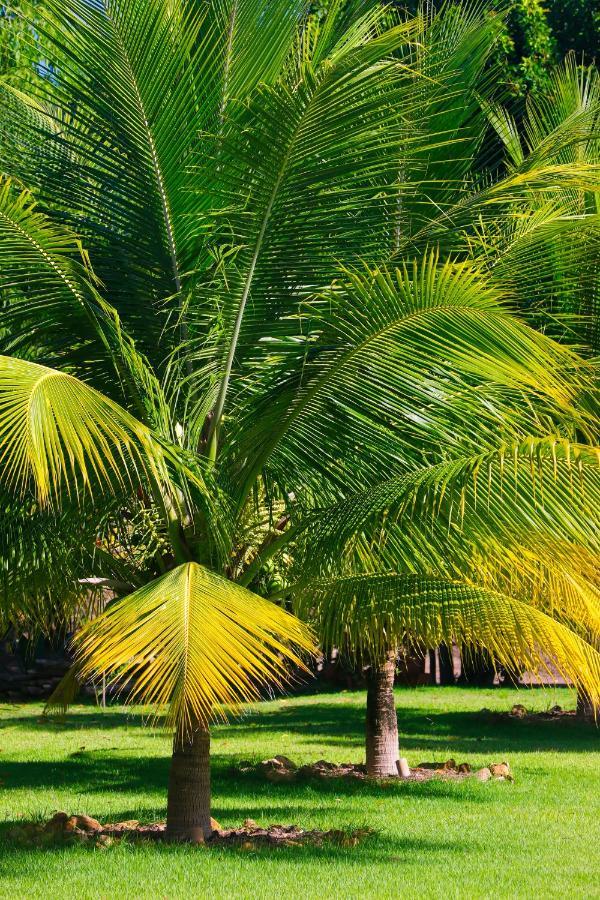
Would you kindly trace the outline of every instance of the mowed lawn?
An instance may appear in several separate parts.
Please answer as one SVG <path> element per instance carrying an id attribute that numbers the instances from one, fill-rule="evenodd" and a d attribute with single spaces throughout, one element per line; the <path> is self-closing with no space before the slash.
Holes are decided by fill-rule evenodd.
<path id="1" fill-rule="evenodd" d="M 142 727 L 142 713 L 128 713 L 119 708 L 74 707 L 63 722 L 42 719 L 40 705 L 3 705 L 0 709 L 0 802 L 1 830 L 0 894 L 1 898 L 180 898 L 396 898 L 401 897 L 588 898 L 600 896 L 600 730 L 570 721 L 542 722 L 533 726 L 517 719 L 498 723 L 479 713 L 482 707 L 506 711 L 517 701 L 540 710 L 557 703 L 571 708 L 575 701 L 567 690 L 533 691 L 417 688 L 397 690 L 402 746 L 410 764 L 453 757 L 476 766 L 507 760 L 515 773 L 515 784 L 478 782 L 378 785 L 332 782 L 276 786 L 232 770 L 236 762 L 284 753 L 299 762 L 362 760 L 364 694 L 346 692 L 286 699 L 256 706 L 239 722 L 213 729 L 213 813 L 223 826 L 234 826 L 249 816 L 264 825 L 275 822 L 327 829 L 369 826 L 377 832 L 358 847 L 210 850 L 202 848 L 121 844 L 103 850 L 83 847 L 26 849 L 11 845 L 5 835 L 13 822 L 50 816 L 56 810 L 89 814 L 102 820 L 164 820 L 169 744 L 167 736 Z"/>

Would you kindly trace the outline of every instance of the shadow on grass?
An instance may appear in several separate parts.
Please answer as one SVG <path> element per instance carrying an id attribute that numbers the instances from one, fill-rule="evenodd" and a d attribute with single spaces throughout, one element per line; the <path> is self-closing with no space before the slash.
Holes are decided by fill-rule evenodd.
<path id="1" fill-rule="evenodd" d="M 456 755 L 551 751 L 556 752 L 589 752 L 600 747 L 600 730 L 592 724 L 568 718 L 530 721 L 500 717 L 475 711 L 434 711 L 430 709 L 404 708 L 399 704 L 398 717 L 401 749 L 409 752 L 414 749 Z M 251 748 L 255 738 L 278 732 L 293 734 L 295 746 L 317 743 L 325 746 L 347 748 L 348 760 L 359 761 L 363 758 L 364 735 L 364 709 L 363 704 L 331 702 L 325 693 L 318 703 L 307 704 L 289 699 L 285 706 L 252 712 L 232 724 L 214 727 L 215 741 L 247 737 Z M 131 735 L 155 719 L 137 712 L 109 709 L 103 711 L 79 713 L 76 709 L 65 717 L 34 717 L 27 715 L 4 716 L 0 722 L 0 736 L 5 728 L 39 729 L 56 733 L 67 732 L 80 733 L 92 729 L 107 731 L 126 728 Z M 285 741 L 274 737 L 272 753 L 286 752 Z"/>
<path id="2" fill-rule="evenodd" d="M 331 799 L 330 808 L 334 808 L 336 799 L 342 797 L 375 797 L 381 799 L 416 795 L 421 799 L 453 799 L 460 803 L 471 802 L 486 803 L 488 792 L 469 782 L 446 782 L 438 780 L 417 783 L 392 780 L 381 783 L 340 779 L 309 779 L 275 786 L 258 773 L 241 773 L 232 766 L 232 757 L 212 754 L 212 779 L 214 792 L 215 814 L 218 819 L 219 803 L 225 803 L 223 814 L 232 819 L 238 814 L 241 819 L 258 817 L 263 821 L 270 816 L 294 816 L 305 800 L 314 803 L 318 797 L 319 811 L 327 809 L 327 801 Z M 168 756 L 146 757 L 125 756 L 104 750 L 84 752 L 60 761 L 3 761 L 0 768 L 5 790 L 28 789 L 68 790 L 89 799 L 87 814 L 94 815 L 93 795 L 153 792 L 166 796 L 169 762 Z M 149 821 L 137 806 L 119 813 L 120 820 L 136 818 L 142 821 Z M 229 805 L 230 800 L 238 801 L 247 796 L 249 801 L 238 807 Z M 150 819 L 158 813 L 153 809 Z"/>
<path id="3" fill-rule="evenodd" d="M 553 720 L 537 720 L 533 723 L 517 719 L 504 718 L 479 712 L 461 711 L 446 711 L 438 713 L 398 709 L 398 723 L 401 749 L 407 751 L 412 750 L 446 752 L 451 749 L 451 755 L 518 752 L 522 753 L 546 751 L 561 752 L 589 752 L 600 748 L 600 731 L 594 725 L 566 718 Z M 364 742 L 364 709 L 323 702 L 317 706 L 290 705 L 280 710 L 263 712 L 260 716 L 247 716 L 240 725 L 246 733 L 287 732 L 293 734 L 295 745 L 318 743 L 329 746 L 348 748 L 348 758 L 361 759 Z M 220 727 L 217 734 L 224 738 L 239 735 L 239 725 Z M 272 752 L 286 752 L 281 748 Z"/>

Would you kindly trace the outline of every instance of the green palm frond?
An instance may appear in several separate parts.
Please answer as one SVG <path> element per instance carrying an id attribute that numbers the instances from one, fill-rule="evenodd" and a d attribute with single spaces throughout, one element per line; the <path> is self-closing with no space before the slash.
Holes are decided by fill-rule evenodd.
<path id="1" fill-rule="evenodd" d="M 286 315 L 295 310 L 299 299 L 330 280 L 339 262 L 354 259 L 358 251 L 382 257 L 389 246 L 388 205 L 396 200 L 401 138 L 405 136 L 409 103 L 403 90 L 408 68 L 392 55 L 410 40 L 411 29 L 399 27 L 379 36 L 360 30 L 347 41 L 340 41 L 323 59 L 318 38 L 301 60 L 295 78 L 280 79 L 275 85 L 260 85 L 245 104 L 236 104 L 229 114 L 219 145 L 211 184 L 200 174 L 196 190 L 213 195 L 215 204 L 210 215 L 214 225 L 208 236 L 208 248 L 216 259 L 214 281 L 204 286 L 190 308 L 190 317 L 196 312 L 200 334 L 216 328 L 214 344 L 219 376 L 212 432 L 220 420 L 233 373 L 239 373 L 245 359 L 263 355 L 262 338 L 290 330 Z"/>
<path id="2" fill-rule="evenodd" d="M 529 97 L 523 127 L 528 152 L 525 161 L 525 166 L 532 167 L 551 160 L 562 163 L 571 162 L 576 164 L 581 162 L 596 163 L 600 162 L 600 141 L 598 135 L 600 120 L 600 76 L 596 67 L 581 65 L 574 54 L 569 54 L 561 65 L 556 67 L 551 74 L 549 88 Z"/>
<path id="3" fill-rule="evenodd" d="M 411 142 L 412 150 L 402 164 L 399 176 L 400 186 L 393 249 L 403 257 L 414 252 L 414 236 L 441 215 L 442 219 L 462 199 L 473 193 L 480 181 L 481 158 L 486 131 L 482 103 L 497 90 L 497 73 L 489 58 L 502 24 L 502 16 L 491 16 L 485 6 L 474 2 L 460 7 L 453 4 L 443 4 L 437 9 L 425 6 L 412 57 L 415 70 L 420 76 L 408 90 L 418 98 L 418 106 L 412 117 Z"/>
<path id="4" fill-rule="evenodd" d="M 528 210 L 519 210 L 496 222 L 483 223 L 469 239 L 469 252 L 480 259 L 489 272 L 490 280 L 510 291 L 523 315 L 534 325 L 569 342 L 597 347 L 600 339 L 600 271 L 597 263 L 600 247 L 600 218 L 596 212 L 582 215 L 570 213 L 568 204 L 562 207 L 550 201 L 533 206 Z"/>
<path id="5" fill-rule="evenodd" d="M 21 493 L 30 487 L 43 505 L 64 491 L 76 497 L 92 491 L 92 484 L 107 488 L 111 483 L 136 485 L 145 477 L 162 477 L 165 467 L 163 450 L 147 428 L 116 403 L 71 375 L 24 360 L 2 356 L 0 360 L 0 458 L 3 482 L 8 489 Z"/>
<path id="6" fill-rule="evenodd" d="M 85 249 L 73 231 L 55 222 L 37 208 L 36 201 L 28 190 L 18 192 L 9 180 L 0 183 L 0 287 L 5 303 L 0 315 L 0 347 L 11 354 L 56 359 L 87 377 L 93 376 L 96 384 L 115 394 L 115 373 L 119 389 L 146 419 L 168 437 L 168 414 L 164 396 L 154 372 L 123 330 L 117 313 L 102 296 Z M 73 334 L 79 335 L 74 347 Z"/>
<path id="7" fill-rule="evenodd" d="M 110 679 L 134 679 L 127 701 L 149 703 L 158 707 L 168 704 L 167 725 L 184 732 L 196 721 L 206 723 L 225 706 L 258 699 L 263 688 L 271 684 L 281 685 L 290 679 L 289 665 L 305 669 L 301 656 L 314 648 L 310 631 L 299 620 L 276 605 L 255 595 L 197 564 L 182 565 L 111 606 L 98 618 L 85 627 L 76 640 L 77 675 L 81 680 L 104 671 Z"/>
<path id="8" fill-rule="evenodd" d="M 523 309 L 538 317 L 544 327 L 560 332 L 566 325 L 577 339 L 597 350 L 600 339 L 600 315 L 598 255 L 600 198 L 597 173 L 600 156 L 598 129 L 600 121 L 600 79 L 596 67 L 581 67 L 572 55 L 552 73 L 548 91 L 529 98 L 522 128 L 524 134 L 523 147 L 515 136 L 515 126 L 507 112 L 498 108 L 492 112 L 491 121 L 506 146 L 509 180 L 515 176 L 527 177 L 529 173 L 549 165 L 567 167 L 587 175 L 570 183 L 559 178 L 543 191 L 534 191 L 503 218 L 491 218 L 482 226 L 476 241 L 493 267 L 495 278 L 512 287 Z"/>
<path id="9" fill-rule="evenodd" d="M 92 4 L 77 0 L 66 6 L 52 0 L 37 9 L 35 23 L 51 65 L 61 72 L 59 79 L 40 78 L 30 103 L 55 109 L 63 125 L 58 136 L 47 126 L 44 145 L 38 155 L 38 173 L 30 187 L 80 233 L 94 259 L 95 268 L 122 320 L 156 362 L 168 333 L 164 331 L 168 310 L 179 307 L 183 275 L 196 264 L 184 235 L 198 206 L 189 186 L 188 165 L 201 131 L 206 130 L 218 104 L 217 49 L 211 30 L 203 31 L 206 16 L 202 6 L 185 0 L 171 4 L 133 0 Z M 68 164 L 55 165 L 56 142 L 71 149 Z M 22 176 L 18 153 L 7 159 L 6 171 L 16 177 Z M 23 138 L 35 147 L 38 126 L 24 130 Z"/>
<path id="10" fill-rule="evenodd" d="M 238 433 L 231 435 L 231 448 L 249 463 L 253 475 L 264 466 L 288 483 L 307 472 L 317 473 L 323 488 L 335 484 L 346 492 L 359 481 L 372 484 L 380 480 L 380 473 L 413 470 L 440 448 L 494 447 L 500 435 L 535 433 L 556 418 L 590 431 L 580 396 L 593 388 L 594 372 L 568 348 L 559 346 L 519 321 L 502 296 L 476 269 L 466 263 L 439 263 L 433 253 L 420 263 L 403 269 L 347 272 L 343 281 L 309 309 L 298 327 L 307 335 L 297 342 L 273 346 L 275 364 L 261 376 L 272 381 L 257 391 L 259 406 L 250 392 Z M 299 374 L 288 377 L 292 365 Z"/>
<path id="11" fill-rule="evenodd" d="M 551 664 L 568 680 L 598 702 L 600 698 L 600 653 L 564 625 L 527 603 L 471 583 L 386 573 L 325 579 L 305 586 L 296 598 L 297 612 L 313 621 L 326 646 L 350 647 L 353 652 L 361 652 L 377 659 L 387 648 L 407 644 L 423 648 L 454 642 L 467 653 L 474 649 L 488 649 L 499 663 L 515 674 L 525 669 L 537 672 L 549 672 Z"/>
<path id="12" fill-rule="evenodd" d="M 294 0 L 290 2 L 274 4 L 268 0 L 212 0 L 207 6 L 207 19 L 213 26 L 214 39 L 220 44 L 219 58 L 221 69 L 219 93 L 219 117 L 224 118 L 231 100 L 241 101 L 250 95 L 258 84 L 273 84 L 281 75 L 294 43 L 298 28 L 307 9 L 306 0 Z"/>
<path id="13" fill-rule="evenodd" d="M 331 570 L 356 541 L 373 544 L 372 556 L 409 572 L 421 570 L 450 572 L 468 565 L 476 548 L 483 559 L 494 551 L 494 557 L 501 560 L 504 549 L 516 552 L 520 543 L 543 554 L 548 541 L 569 541 L 592 554 L 600 555 L 600 466 L 599 449 L 552 438 L 516 442 L 478 454 L 465 455 L 375 484 L 335 506 L 314 513 L 305 520 L 306 554 L 299 555 L 298 564 L 308 572 Z M 517 557 L 512 561 L 519 570 Z"/>
<path id="14" fill-rule="evenodd" d="M 469 571 L 479 584 L 512 596 L 527 597 L 530 603 L 575 630 L 596 647 L 600 638 L 600 549 L 591 550 L 574 543 L 531 532 L 521 532 L 511 540 L 491 541 L 474 555 Z"/>
<path id="15" fill-rule="evenodd" d="M 54 223 L 36 208 L 36 202 L 29 191 L 18 191 L 8 179 L 0 182 L 0 289 L 10 300 L 0 319 L 0 327 L 6 330 L 2 337 L 3 348 L 12 350 L 46 342 L 57 353 L 62 342 L 70 339 L 67 328 L 79 332 L 83 339 L 98 341 L 102 311 L 94 295 L 93 278 L 79 238 L 71 231 Z"/>

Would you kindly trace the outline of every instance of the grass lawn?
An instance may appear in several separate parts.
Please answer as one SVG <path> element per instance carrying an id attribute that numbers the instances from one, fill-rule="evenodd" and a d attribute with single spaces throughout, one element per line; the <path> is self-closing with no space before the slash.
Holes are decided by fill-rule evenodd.
<path id="1" fill-rule="evenodd" d="M 515 783 L 452 783 L 400 784 L 385 788 L 359 783 L 273 785 L 230 771 L 233 762 L 283 753 L 298 761 L 361 761 L 364 694 L 348 692 L 296 698 L 262 704 L 236 724 L 213 729 L 213 814 L 225 828 L 251 816 L 261 824 L 280 822 L 318 828 L 371 826 L 378 832 L 356 848 L 281 848 L 257 851 L 121 844 L 102 850 L 83 847 L 23 849 L 3 840 L 0 846 L 0 897 L 5 898 L 211 898 L 339 898 L 458 897 L 531 898 L 600 897 L 600 731 L 568 720 L 531 725 L 515 719 L 499 724 L 477 714 L 482 707 L 507 711 L 515 701 L 541 710 L 555 703 L 573 707 L 573 696 L 565 690 L 533 691 L 417 688 L 397 690 L 401 744 L 410 764 L 453 757 L 476 766 L 508 759 L 516 777 Z M 164 819 L 169 747 L 167 736 L 142 728 L 142 716 L 116 708 L 74 707 L 64 722 L 41 720 L 39 704 L 0 706 L 0 814 L 3 834 L 16 821 L 50 816 L 53 811 L 84 812 L 103 820 Z"/>

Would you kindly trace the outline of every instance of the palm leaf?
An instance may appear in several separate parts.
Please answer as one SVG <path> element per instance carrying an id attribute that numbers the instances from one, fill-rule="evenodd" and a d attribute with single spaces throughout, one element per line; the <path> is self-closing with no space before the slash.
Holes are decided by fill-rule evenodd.
<path id="1" fill-rule="evenodd" d="M 281 685 L 290 679 L 288 664 L 305 669 L 300 653 L 312 651 L 313 645 L 309 630 L 297 619 L 274 604 L 255 595 L 195 563 L 188 563 L 177 568 L 109 607 L 105 613 L 85 627 L 76 640 L 77 672 L 81 680 L 104 671 L 110 679 L 133 679 L 127 702 L 149 703 L 158 707 L 168 704 L 167 724 L 184 732 L 196 721 L 207 722 L 223 704 L 236 705 L 259 698 L 262 688 L 270 684 Z"/>
<path id="2" fill-rule="evenodd" d="M 296 608 L 301 615 L 310 616 L 326 646 L 349 647 L 356 653 L 365 653 L 376 659 L 387 649 L 402 644 L 415 645 L 422 648 L 455 642 L 468 653 L 474 649 L 487 649 L 495 659 L 514 674 L 526 669 L 550 673 L 550 664 L 579 689 L 584 690 L 597 703 L 600 698 L 600 653 L 565 626 L 527 603 L 466 582 L 384 573 L 326 579 L 306 586 L 297 596 Z"/>
<path id="3" fill-rule="evenodd" d="M 116 403 L 71 375 L 24 360 L 2 356 L 0 360 L 0 457 L 3 481 L 10 490 L 22 493 L 31 487 L 43 505 L 63 492 L 77 496 L 91 492 L 94 487 L 110 488 L 110 483 L 136 485 L 145 477 L 163 477 L 165 468 L 163 450 L 147 428 Z"/>
<path id="4" fill-rule="evenodd" d="M 481 560 L 492 554 L 500 561 L 504 548 L 517 554 L 520 544 L 548 559 L 549 547 L 562 540 L 596 555 L 600 554 L 600 528 L 597 511 L 600 507 L 600 471 L 598 449 L 549 438 L 505 445 L 483 453 L 462 456 L 372 485 L 369 489 L 325 510 L 316 511 L 296 527 L 296 540 L 305 530 L 306 552 L 299 554 L 298 563 L 307 573 L 332 570 L 355 541 L 373 542 L 371 559 L 384 559 L 399 570 L 452 572 L 468 565 L 477 547 Z M 518 559 L 512 558 L 518 572 Z"/>
<path id="5" fill-rule="evenodd" d="M 391 57 L 394 51 L 410 40 L 411 29 L 398 27 L 380 36 L 359 29 L 354 38 L 331 47 L 329 55 L 322 59 L 318 38 L 310 46 L 311 56 L 302 55 L 295 69 L 272 86 L 260 85 L 246 103 L 233 106 L 224 128 L 213 170 L 206 170 L 211 182 L 198 181 L 197 190 L 215 197 L 208 246 L 217 261 L 214 279 L 203 288 L 194 302 L 200 335 L 218 327 L 214 351 L 220 372 L 212 431 L 221 417 L 234 368 L 237 373 L 245 357 L 262 352 L 260 341 L 268 330 L 286 330 L 285 313 L 295 309 L 298 296 L 331 279 L 337 261 L 354 257 L 358 247 L 381 254 L 386 242 L 386 205 L 396 193 L 400 139 L 405 130 L 402 79 L 407 67 Z"/>
<path id="6" fill-rule="evenodd" d="M 517 320 L 501 293 L 469 264 L 439 263 L 433 254 L 409 268 L 353 271 L 308 310 L 298 330 L 306 333 L 295 342 L 273 346 L 274 365 L 262 368 L 260 390 L 250 392 L 229 448 L 246 461 L 246 488 L 262 467 L 299 493 L 305 473 L 318 474 L 322 491 L 333 485 L 347 492 L 356 482 L 377 483 L 380 471 L 399 472 L 417 468 L 425 457 L 439 453 L 439 448 L 497 446 L 499 434 L 535 433 L 548 420 L 572 421 L 588 432 L 593 418 L 579 397 L 593 386 L 594 373 L 571 350 L 559 346 Z"/>
<path id="7" fill-rule="evenodd" d="M 93 277 L 80 241 L 73 232 L 54 223 L 36 208 L 36 203 L 29 191 L 17 191 L 8 179 L 0 182 L 0 288 L 5 296 L 14 298 L 3 311 L 0 323 L 7 332 L 3 337 L 4 348 L 16 349 L 33 344 L 39 346 L 43 338 L 56 353 L 69 335 L 68 328 L 83 335 L 91 329 L 86 341 L 98 340 L 102 335 L 100 324 L 102 313 L 93 288 Z"/>

